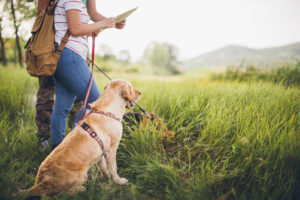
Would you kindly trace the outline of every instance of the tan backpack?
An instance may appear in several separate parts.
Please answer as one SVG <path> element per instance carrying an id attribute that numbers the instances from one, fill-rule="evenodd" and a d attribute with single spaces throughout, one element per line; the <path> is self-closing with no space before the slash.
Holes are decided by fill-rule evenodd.
<path id="1" fill-rule="evenodd" d="M 32 35 L 28 41 L 25 47 L 25 60 L 27 72 L 32 76 L 40 76 L 44 75 L 47 76 L 51 76 L 55 73 L 58 61 L 61 55 L 62 51 L 66 44 L 70 35 L 69 30 L 65 34 L 57 50 L 55 50 L 55 37 L 54 39 L 55 34 L 54 25 L 54 10 L 58 1 L 50 0 L 49 5 L 42 11 L 38 14 L 36 18 L 31 31 Z"/>

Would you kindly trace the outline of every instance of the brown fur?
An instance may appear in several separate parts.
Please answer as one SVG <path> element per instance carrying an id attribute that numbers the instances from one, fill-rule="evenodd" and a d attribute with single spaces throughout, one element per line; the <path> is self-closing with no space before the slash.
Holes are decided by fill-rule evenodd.
<path id="1" fill-rule="evenodd" d="M 38 195 L 54 195 L 60 192 L 65 192 L 72 194 L 85 189 L 82 185 L 87 179 L 88 170 L 96 161 L 102 173 L 112 178 L 115 183 L 121 185 L 127 183 L 127 179 L 119 177 L 117 173 L 116 157 L 116 153 L 122 134 L 122 124 L 118 121 L 108 116 L 92 113 L 84 118 L 80 124 L 84 122 L 90 126 L 97 134 L 104 144 L 104 152 L 99 146 L 97 142 L 85 131 L 78 124 L 66 137 L 61 144 L 54 149 L 42 163 L 39 168 L 34 186 L 28 190 L 31 194 Z M 112 113 L 121 120 L 125 112 L 125 107 L 131 107 L 132 100 L 136 100 L 140 97 L 140 92 L 134 89 L 129 82 L 122 80 L 112 80 L 107 86 L 100 98 L 90 105 L 91 109 L 95 109 L 100 111 Z"/>

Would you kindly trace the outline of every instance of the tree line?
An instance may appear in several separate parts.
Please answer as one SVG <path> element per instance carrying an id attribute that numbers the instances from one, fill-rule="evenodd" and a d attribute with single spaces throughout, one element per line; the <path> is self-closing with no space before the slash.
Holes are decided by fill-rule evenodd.
<path id="1" fill-rule="evenodd" d="M 153 41 L 146 47 L 143 53 L 142 60 L 138 61 L 140 64 L 149 66 L 155 74 L 178 74 L 179 72 L 178 68 L 179 64 L 178 58 L 179 50 L 176 46 L 167 42 L 163 42 Z M 101 45 L 98 54 L 102 54 L 99 58 L 105 61 L 120 61 L 124 64 L 128 64 L 131 60 L 131 56 L 129 50 L 121 50 L 118 54 L 114 54 L 112 49 L 107 45 Z"/>

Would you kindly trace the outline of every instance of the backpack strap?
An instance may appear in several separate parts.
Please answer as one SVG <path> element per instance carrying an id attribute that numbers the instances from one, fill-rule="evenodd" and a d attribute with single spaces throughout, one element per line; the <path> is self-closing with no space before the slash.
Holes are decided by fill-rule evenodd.
<path id="1" fill-rule="evenodd" d="M 57 50 L 56 51 L 61 54 L 65 46 L 68 41 L 70 34 L 69 29 L 68 29 L 65 34 L 61 41 L 61 42 Z"/>

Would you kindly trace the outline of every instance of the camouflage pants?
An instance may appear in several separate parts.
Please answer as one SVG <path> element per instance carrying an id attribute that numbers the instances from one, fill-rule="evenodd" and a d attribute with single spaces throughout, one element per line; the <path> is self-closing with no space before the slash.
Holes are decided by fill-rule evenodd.
<path id="1" fill-rule="evenodd" d="M 39 138 L 46 137 L 50 137 L 50 122 L 53 109 L 54 101 L 55 85 L 54 78 L 51 76 L 40 76 L 39 79 L 39 88 L 37 93 L 36 108 L 36 114 L 35 118 L 37 129 L 37 135 Z"/>

